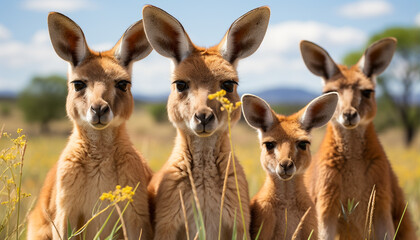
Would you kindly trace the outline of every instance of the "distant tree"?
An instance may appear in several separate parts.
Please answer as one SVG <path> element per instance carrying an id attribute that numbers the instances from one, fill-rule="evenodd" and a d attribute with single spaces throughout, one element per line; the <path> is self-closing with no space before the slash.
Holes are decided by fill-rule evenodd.
<path id="1" fill-rule="evenodd" d="M 420 83 L 420 28 L 412 27 L 393 27 L 385 30 L 372 36 L 369 40 L 366 46 L 376 41 L 385 37 L 395 37 L 398 41 L 396 52 L 388 71 L 378 79 L 378 85 L 384 99 L 388 102 L 394 113 L 397 113 L 400 122 L 404 129 L 405 135 L 405 142 L 408 147 L 411 144 L 420 125 L 420 107 L 418 103 L 419 98 L 415 99 L 416 89 Z M 352 65 L 356 63 L 364 52 L 362 51 L 354 51 L 345 56 L 344 63 L 348 65 Z"/>
<path id="2" fill-rule="evenodd" d="M 152 103 L 147 106 L 147 109 L 149 113 L 150 113 L 154 121 L 161 123 L 167 121 L 168 121 L 166 106 L 166 103 Z"/>
<path id="3" fill-rule="evenodd" d="M 61 76 L 55 75 L 44 77 L 34 77 L 26 88 L 19 94 L 18 101 L 18 105 L 23 112 L 26 121 L 40 123 L 41 131 L 45 133 L 49 131 L 49 123 L 53 120 L 63 118 L 66 114 L 65 107 L 67 91 L 67 86 L 66 79 Z"/>

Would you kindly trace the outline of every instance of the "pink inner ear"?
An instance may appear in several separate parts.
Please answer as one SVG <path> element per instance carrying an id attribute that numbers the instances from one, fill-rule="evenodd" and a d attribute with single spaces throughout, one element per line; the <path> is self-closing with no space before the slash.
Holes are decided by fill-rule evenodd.
<path id="1" fill-rule="evenodd" d="M 78 64 L 80 60 L 78 54 L 77 56 L 78 46 L 78 42 L 80 39 L 80 37 L 75 34 L 74 33 L 74 32 L 70 30 L 66 30 L 63 35 L 64 35 L 64 39 L 66 39 L 69 47 L 68 51 L 70 52 L 72 60 L 71 58 L 71 60 L 74 66 L 78 65 Z"/>
<path id="2" fill-rule="evenodd" d="M 318 103 L 320 104 L 316 104 L 312 106 L 311 105 L 310 113 L 313 117 L 313 115 L 318 115 L 319 112 L 323 110 L 324 106 L 325 103 Z"/>
<path id="3" fill-rule="evenodd" d="M 160 47 L 165 51 L 168 52 L 172 52 L 172 54 L 179 63 L 181 60 L 179 45 L 179 38 L 180 33 L 174 30 L 174 27 L 170 24 L 166 22 L 162 21 L 161 23 L 160 21 L 162 32 L 162 34 L 166 36 L 163 38 L 159 37 L 154 40 L 159 43 Z M 171 41 L 166 40 L 171 38 Z"/>
<path id="4" fill-rule="evenodd" d="M 137 31 L 133 33 L 125 40 L 128 44 L 128 51 L 132 52 L 133 51 L 135 50 L 135 46 L 136 46 L 140 39 L 145 39 L 146 37 L 144 33 L 145 32 Z"/>
<path id="5" fill-rule="evenodd" d="M 63 38 L 67 39 L 69 45 L 72 52 L 75 52 L 77 47 L 77 42 L 78 42 L 80 38 L 77 35 L 73 34 L 73 31 L 67 30 L 64 34 L 65 37 Z"/>
<path id="6" fill-rule="evenodd" d="M 262 106 L 259 104 L 255 104 L 251 107 L 253 108 L 253 112 L 255 112 L 258 116 L 262 116 L 265 117 L 267 109 Z"/>

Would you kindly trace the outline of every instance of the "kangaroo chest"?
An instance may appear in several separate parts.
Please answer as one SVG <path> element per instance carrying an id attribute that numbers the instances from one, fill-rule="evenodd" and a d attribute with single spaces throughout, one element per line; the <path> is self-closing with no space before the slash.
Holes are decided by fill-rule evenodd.
<path id="1" fill-rule="evenodd" d="M 220 208 L 223 189 L 225 170 L 220 167 L 215 156 L 210 154 L 208 155 L 199 155 L 208 158 L 204 159 L 196 158 L 190 163 L 191 167 L 191 174 L 200 206 L 207 237 L 209 239 L 217 239 L 217 235 L 219 231 L 219 226 Z M 193 208 L 197 206 L 193 202 L 194 196 L 192 191 L 192 187 L 188 172 L 186 172 L 183 182 L 186 189 L 184 189 L 184 199 L 187 211 L 189 226 L 190 224 L 190 235 L 196 233 L 196 229 L 193 223 L 196 219 Z M 240 214 L 236 194 L 236 188 L 233 181 L 229 181 L 224 201 L 223 216 L 228 215 L 227 219 L 233 219 L 233 215 L 235 214 L 235 209 L 231 209 L 232 207 L 236 208 L 236 214 L 237 218 L 240 218 Z M 233 175 L 228 178 L 232 180 L 234 179 Z M 224 229 L 223 224 L 222 225 L 222 229 Z"/>

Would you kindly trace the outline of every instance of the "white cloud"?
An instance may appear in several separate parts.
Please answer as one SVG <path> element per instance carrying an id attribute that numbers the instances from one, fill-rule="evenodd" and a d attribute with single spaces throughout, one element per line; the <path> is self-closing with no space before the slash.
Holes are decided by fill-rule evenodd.
<path id="1" fill-rule="evenodd" d="M 115 44 L 115 43 L 108 42 L 105 42 L 101 43 L 89 45 L 90 48 L 95 51 L 106 51 L 112 48 Z"/>
<path id="2" fill-rule="evenodd" d="M 382 0 L 359 0 L 359 1 L 346 4 L 342 6 L 339 10 L 340 14 L 346 17 L 355 19 L 375 17 L 385 15 L 391 13 L 393 9 L 392 5 L 386 1 Z"/>
<path id="3" fill-rule="evenodd" d="M 85 0 L 25 0 L 22 5 L 25 9 L 39 11 L 52 11 L 50 10 L 59 11 L 74 11 L 89 8 L 91 7 L 91 3 Z"/>
<path id="4" fill-rule="evenodd" d="M 43 73 L 53 71 L 65 71 L 65 64 L 58 57 L 55 53 L 49 41 L 48 31 L 44 30 L 38 30 L 33 36 L 30 42 L 27 43 L 19 41 L 11 40 L 0 44 L 0 64 L 11 69 L 19 69 L 24 68 L 30 71 L 34 71 L 38 73 Z"/>
<path id="5" fill-rule="evenodd" d="M 4 26 L 0 24 L 0 40 L 5 40 L 10 38 L 11 36 L 11 32 Z"/>
<path id="6" fill-rule="evenodd" d="M 0 90 L 20 91 L 33 75 L 40 75 L 56 73 L 65 75 L 67 71 L 67 63 L 56 54 L 52 46 L 47 30 L 43 29 L 34 33 L 28 42 L 19 41 L 12 39 L 0 42 Z M 153 96 L 168 93 L 170 89 L 169 76 L 170 78 L 170 61 L 154 52 L 146 58 L 134 64 L 133 69 L 133 93 Z M 110 42 L 105 42 L 101 43 L 94 43 L 90 46 L 93 50 L 102 51 L 110 49 L 115 44 Z"/>
<path id="7" fill-rule="evenodd" d="M 255 54 L 239 62 L 240 91 L 254 93 L 263 89 L 290 86 L 320 92 L 321 85 L 319 78 L 311 74 L 304 64 L 300 55 L 299 44 L 302 39 L 313 41 L 329 51 L 332 57 L 340 63 L 342 56 L 349 51 L 362 47 L 367 38 L 367 34 L 358 29 L 349 27 L 339 27 L 312 21 L 306 22 L 290 21 L 278 24 L 270 25 L 263 43 Z M 2 79 L 12 79 L 17 84 L 21 86 L 34 74 L 66 73 L 67 64 L 55 54 L 51 44 L 46 30 L 38 30 L 28 42 L 17 41 L 13 39 L 0 42 L 0 71 Z M 170 61 L 153 51 L 148 57 L 134 64 L 133 71 L 133 93 L 154 96 L 162 94 L 167 94 L 170 90 Z M 110 42 L 92 43 L 92 50 L 105 50 L 110 48 L 115 44 Z"/>
<path id="8" fill-rule="evenodd" d="M 349 48 L 361 45 L 366 41 L 367 37 L 366 33 L 358 29 L 350 27 L 335 27 L 322 23 L 310 21 L 306 22 L 292 21 L 284 22 L 269 27 L 262 45 L 260 47 L 256 54 L 261 61 L 253 61 L 242 71 L 251 72 L 263 72 L 270 68 L 282 66 L 286 64 L 288 69 L 292 68 L 296 70 L 296 62 L 290 61 L 290 57 L 300 57 L 299 48 L 299 44 L 301 40 L 309 40 L 327 48 L 332 48 L 336 47 L 343 48 Z"/>
<path id="9" fill-rule="evenodd" d="M 137 94 L 140 93 L 144 95 L 153 96 L 169 93 L 170 89 L 170 60 L 160 55 L 153 51 L 149 56 L 143 59 L 138 62 L 134 63 L 133 70 L 133 78 L 132 91 Z"/>
<path id="10" fill-rule="evenodd" d="M 418 26 L 420 26 L 420 13 L 418 13 L 415 17 L 415 24 Z"/>
<path id="11" fill-rule="evenodd" d="M 322 23 L 311 21 L 304 22 L 300 21 L 289 21 L 276 24 L 270 25 L 264 40 L 260 47 L 255 54 L 240 62 L 238 71 L 240 75 L 241 87 L 241 91 L 254 93 L 260 90 L 278 86 L 289 87 L 297 87 L 319 92 L 321 87 L 319 79 L 310 73 L 305 66 L 301 57 L 299 45 L 301 40 L 308 40 L 316 43 L 326 49 L 337 62 L 340 62 L 342 57 L 349 51 L 359 48 L 364 44 L 367 38 L 367 34 L 359 29 L 348 27 L 338 27 Z"/>

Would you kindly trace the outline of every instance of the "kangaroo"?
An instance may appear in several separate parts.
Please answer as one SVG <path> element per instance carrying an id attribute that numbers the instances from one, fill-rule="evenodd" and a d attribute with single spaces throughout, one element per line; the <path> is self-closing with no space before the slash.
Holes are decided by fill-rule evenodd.
<path id="1" fill-rule="evenodd" d="M 79 229 L 92 216 L 92 212 L 102 193 L 115 189 L 116 185 L 135 187 L 139 183 L 132 202 L 123 216 L 127 231 L 128 239 L 138 239 L 141 231 L 145 239 L 152 239 L 148 200 L 147 185 L 151 178 L 152 173 L 145 160 L 134 148 L 126 131 L 125 123 L 132 113 L 134 104 L 131 88 L 131 71 L 133 62 L 146 57 L 152 50 L 146 38 L 141 20 L 132 25 L 112 49 L 104 52 L 95 52 L 88 47 L 82 30 L 74 21 L 59 13 L 53 12 L 48 15 L 48 24 L 51 41 L 57 55 L 69 63 L 68 78 L 68 91 L 66 107 L 67 113 L 73 124 L 73 131 L 66 146 L 61 155 L 57 164 L 52 168 L 47 176 L 36 206 L 29 216 L 28 231 L 28 239 L 66 239 L 68 224 L 74 229 Z M 107 218 L 109 212 L 97 217 L 89 224 L 84 232 L 86 239 L 93 239 Z M 118 216 L 115 212 L 99 237 L 104 238 L 109 235 Z M 119 207 L 124 207 L 124 203 Z"/>
<path id="2" fill-rule="evenodd" d="M 207 239 L 217 239 L 219 231 L 219 215 L 224 177 L 227 170 L 229 174 L 223 209 L 221 239 L 231 239 L 236 216 L 237 237 L 241 240 L 244 235 L 249 239 L 249 225 L 250 221 L 248 187 L 243 169 L 236 160 L 236 165 L 240 194 L 246 225 L 245 230 L 241 219 L 232 165 L 226 169 L 231 151 L 228 136 L 227 112 L 220 109 L 221 104 L 214 100 L 209 100 L 208 95 L 223 89 L 227 92 L 226 96 L 232 103 L 240 100 L 237 92 L 238 76 L 236 69 L 238 60 L 254 53 L 262 41 L 268 25 L 270 12 L 268 7 L 260 7 L 247 13 L 234 22 L 220 43 L 214 47 L 206 48 L 195 46 L 180 23 L 173 17 L 157 7 L 148 5 L 143 8 L 143 18 L 146 35 L 151 45 L 160 54 L 173 60 L 174 66 L 172 73 L 171 88 L 167 106 L 169 119 L 178 131 L 174 148 L 168 160 L 162 168 L 152 179 L 148 187 L 154 212 L 155 239 L 181 239 L 194 238 L 198 230 L 195 224 L 192 185 L 189 178 L 193 179 L 202 213 Z M 231 116 L 233 126 L 240 119 L 240 109 L 236 109 Z M 186 219 L 181 208 L 180 192 L 185 203 Z M 185 220 L 188 224 L 188 231 L 185 226 Z"/>
<path id="3" fill-rule="evenodd" d="M 297 113 L 287 116 L 276 114 L 264 100 L 254 95 L 246 94 L 242 96 L 244 118 L 251 127 L 257 129 L 262 151 L 260 161 L 267 174 L 265 182 L 259 192 L 252 198 L 250 207 L 251 211 L 251 235 L 254 240 L 260 231 L 259 239 L 291 239 L 295 232 L 297 239 L 308 239 L 312 231 L 312 238 L 317 240 L 317 218 L 314 207 L 303 181 L 303 175 L 312 160 L 309 147 L 311 139 L 310 133 L 313 128 L 320 127 L 326 124 L 334 114 L 339 96 L 335 93 L 328 93 L 315 99 Z M 302 220 L 303 225 L 301 230 L 297 227 Z M 304 216 L 309 209 L 308 216 Z"/>
<path id="4" fill-rule="evenodd" d="M 337 92 L 339 96 L 339 102 L 335 115 L 328 125 L 326 134 L 315 159 L 308 170 L 306 181 L 310 194 L 316 205 L 320 239 L 334 239 L 337 233 L 341 239 L 392 239 L 402 215 L 406 203 L 402 189 L 399 187 L 397 178 L 377 137 L 373 122 L 377 109 L 375 99 L 376 76 L 382 73 L 391 61 L 397 42 L 395 38 L 385 38 L 370 45 L 356 65 L 349 67 L 337 64 L 333 60 L 325 50 L 313 43 L 306 41 L 302 41 L 300 46 L 303 59 L 307 67 L 313 74 L 322 77 L 324 83 L 323 92 Z M 396 239 L 416 239 L 414 228 L 410 219 L 410 215 L 406 211 Z M 369 199 L 374 187 L 376 191 L 372 226 L 373 230 L 370 235 L 365 227 Z M 359 204 L 350 215 L 346 216 L 342 213 L 343 209 L 347 211 L 347 202 L 352 199 Z"/>

